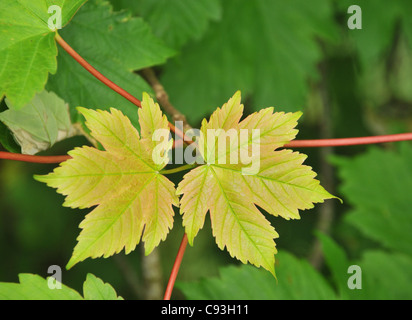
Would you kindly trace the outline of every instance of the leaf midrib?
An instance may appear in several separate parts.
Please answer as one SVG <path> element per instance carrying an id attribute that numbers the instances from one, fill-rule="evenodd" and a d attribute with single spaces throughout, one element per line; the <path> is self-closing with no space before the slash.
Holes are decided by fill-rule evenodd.
<path id="1" fill-rule="evenodd" d="M 218 184 L 224 198 L 237 223 L 242 231 L 260 254 L 268 267 L 270 264 L 267 260 L 265 256 L 261 251 L 259 247 L 256 245 L 255 241 L 252 240 L 249 235 L 244 228 L 242 224 L 231 205 L 229 200 L 223 187 L 220 182 L 219 177 L 218 179 L 217 175 L 212 166 L 210 166 L 210 169 L 216 180 Z M 239 241 L 240 251 L 242 251 L 241 244 Z"/>
<path id="2" fill-rule="evenodd" d="M 284 181 L 280 181 L 274 178 L 269 177 L 265 176 L 262 176 L 258 174 L 252 176 L 264 180 L 268 180 L 273 181 L 280 184 L 284 184 L 289 186 L 298 188 L 306 190 L 310 192 L 314 192 L 316 193 L 323 194 L 325 193 L 316 190 L 310 189 L 300 185 L 289 183 Z M 236 169 L 227 167 L 221 166 L 214 164 L 209 165 L 215 167 L 220 168 L 226 170 L 230 170 L 240 174 L 243 175 L 241 171 L 241 170 Z"/>
<path id="3" fill-rule="evenodd" d="M 88 177 L 108 176 L 118 176 L 133 175 L 148 174 L 152 174 L 157 173 L 154 171 L 148 171 L 144 172 L 124 172 L 106 173 L 86 174 L 72 175 L 68 176 L 64 175 L 62 175 L 55 177 L 53 176 L 47 177 L 47 180 L 59 180 L 69 178 Z"/>

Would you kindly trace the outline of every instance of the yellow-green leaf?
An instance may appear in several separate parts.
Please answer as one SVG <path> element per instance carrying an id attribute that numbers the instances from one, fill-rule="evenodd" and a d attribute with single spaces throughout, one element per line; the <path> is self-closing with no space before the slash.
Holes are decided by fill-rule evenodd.
<path id="1" fill-rule="evenodd" d="M 129 119 L 116 109 L 111 109 L 110 113 L 106 111 L 79 108 L 80 113 L 84 115 L 92 136 L 106 149 L 102 151 L 86 146 L 69 151 L 71 159 L 63 163 L 47 176 L 36 176 L 37 180 L 44 182 L 49 186 L 56 188 L 58 192 L 66 196 L 64 205 L 74 208 L 87 208 L 96 206 L 80 224 L 82 230 L 78 238 L 78 242 L 67 268 L 89 257 L 95 258 L 102 256 L 107 257 L 119 252 L 124 248 L 127 254 L 135 249 L 141 238 L 144 242 L 146 254 L 150 253 L 167 235 L 173 224 L 173 206 L 179 206 L 173 183 L 158 172 L 167 164 L 167 152 L 172 146 L 172 140 L 152 141 L 152 135 L 155 130 L 159 129 L 169 134 L 168 120 L 149 96 L 144 94 L 142 107 L 139 111 L 141 134 L 133 127 Z M 156 148 L 161 149 L 161 154 L 166 155 L 162 164 L 152 155 Z"/>
<path id="2" fill-rule="evenodd" d="M 186 174 L 177 189 L 177 193 L 183 195 L 180 202 L 183 223 L 191 246 L 198 232 L 203 226 L 206 214 L 210 212 L 212 228 L 218 246 L 222 249 L 226 247 L 229 253 L 244 263 L 249 262 L 257 266 L 261 266 L 275 274 L 274 267 L 276 248 L 274 240 L 278 235 L 275 230 L 259 211 L 257 205 L 272 215 L 298 219 L 300 210 L 312 208 L 314 204 L 334 197 L 326 191 L 315 178 L 316 174 L 307 166 L 303 165 L 306 156 L 290 150 L 276 150 L 295 138 L 297 121 L 301 113 L 292 113 L 274 112 L 273 108 L 264 109 L 239 122 L 243 114 L 240 92 L 237 92 L 227 103 L 213 113 L 209 121 L 202 120 L 201 135 L 198 141 L 199 151 L 203 157 L 205 164 Z M 241 160 L 242 151 L 249 156 L 249 162 Z M 218 130 L 212 135 L 208 135 L 209 130 Z M 242 141 L 242 130 L 246 132 Z M 230 136 L 229 131 L 236 134 Z"/>

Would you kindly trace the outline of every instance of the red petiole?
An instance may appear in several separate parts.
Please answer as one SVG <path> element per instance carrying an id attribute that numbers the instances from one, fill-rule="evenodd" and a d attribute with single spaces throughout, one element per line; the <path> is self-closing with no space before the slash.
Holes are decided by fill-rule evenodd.
<path id="1" fill-rule="evenodd" d="M 125 90 L 110 80 L 102 74 L 92 66 L 84 59 L 68 44 L 64 40 L 57 32 L 55 38 L 55 39 L 64 50 L 84 68 L 95 77 L 100 81 L 113 90 L 125 98 L 138 107 L 141 108 L 141 101 Z M 176 128 L 173 124 L 169 123 L 169 127 L 175 134 L 179 136 L 185 141 L 190 141 L 190 139 L 185 139 L 185 135 L 180 129 Z"/>

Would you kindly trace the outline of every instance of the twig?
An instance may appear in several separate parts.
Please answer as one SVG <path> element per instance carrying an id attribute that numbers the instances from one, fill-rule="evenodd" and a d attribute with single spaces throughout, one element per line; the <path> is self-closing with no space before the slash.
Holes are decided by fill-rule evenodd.
<path id="1" fill-rule="evenodd" d="M 153 89 L 155 93 L 156 98 L 166 113 L 170 115 L 174 122 L 179 121 L 183 122 L 183 126 L 184 132 L 192 128 L 188 123 L 185 115 L 176 109 L 171 103 L 168 95 L 163 86 L 158 79 L 153 69 L 151 68 L 148 68 L 141 70 L 141 74 L 146 80 Z"/>

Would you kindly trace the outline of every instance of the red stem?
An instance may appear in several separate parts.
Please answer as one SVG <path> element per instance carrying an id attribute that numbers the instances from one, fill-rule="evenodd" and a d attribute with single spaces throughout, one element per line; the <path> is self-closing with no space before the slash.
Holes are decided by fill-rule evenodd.
<path id="1" fill-rule="evenodd" d="M 384 135 L 379 136 L 361 137 L 350 138 L 330 139 L 308 140 L 296 140 L 292 141 L 283 147 L 290 148 L 313 147 L 329 147 L 346 146 L 367 144 L 371 144 L 392 142 L 412 140 L 412 133 L 404 133 L 400 134 Z"/>
<path id="2" fill-rule="evenodd" d="M 35 163 L 59 163 L 67 160 L 71 158 L 71 157 L 67 155 L 57 156 L 42 156 L 26 155 L 14 153 L 4 152 L 0 152 L 0 159 L 5 159 L 19 161 Z"/>
<path id="3" fill-rule="evenodd" d="M 176 258 L 172 269 L 166 289 L 164 297 L 164 300 L 170 300 L 174 285 L 183 257 L 188 241 L 186 233 L 185 233 L 182 239 Z"/>
<path id="4" fill-rule="evenodd" d="M 102 74 L 98 71 L 92 66 L 84 59 L 67 43 L 64 40 L 60 35 L 56 33 L 55 39 L 63 49 L 83 67 L 95 77 L 100 81 L 113 90 L 140 108 L 141 108 L 141 101 L 125 90 L 117 85 Z M 183 132 L 175 127 L 173 124 L 169 123 L 169 127 L 175 134 L 179 136 L 186 142 L 190 143 L 193 142 L 189 139 L 185 139 L 185 136 Z"/>
<path id="5" fill-rule="evenodd" d="M 402 134 L 384 135 L 380 136 L 360 137 L 350 138 L 330 139 L 308 140 L 294 140 L 284 146 L 284 147 L 289 148 L 319 147 L 331 147 L 346 146 L 367 144 L 371 144 L 392 142 L 412 140 L 412 133 L 404 133 Z M 0 159 L 5 159 L 36 163 L 59 163 L 70 159 L 70 156 L 66 155 L 58 156 L 37 156 L 27 155 L 5 152 L 0 152 Z"/>
<path id="6" fill-rule="evenodd" d="M 95 77 L 107 86 L 140 108 L 141 106 L 141 101 L 136 98 L 125 90 L 117 85 L 113 82 L 107 78 L 98 71 L 85 60 L 71 47 L 66 43 L 60 35 L 56 33 L 55 39 L 64 50 L 72 57 L 83 67 Z"/>

